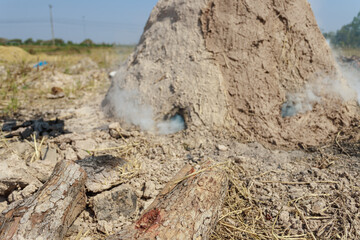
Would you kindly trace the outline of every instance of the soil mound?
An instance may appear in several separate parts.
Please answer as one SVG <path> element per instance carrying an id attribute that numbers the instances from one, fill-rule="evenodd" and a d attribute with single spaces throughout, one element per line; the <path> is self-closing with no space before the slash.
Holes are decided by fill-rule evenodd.
<path id="1" fill-rule="evenodd" d="M 18 47 L 8 46 L 0 46 L 0 62 L 9 62 L 9 63 L 25 61 L 32 57 L 31 56 L 31 55 L 24 50 Z"/>
<path id="2" fill-rule="evenodd" d="M 230 0 L 225 2 L 218 0 L 160 0 L 152 12 L 140 41 L 135 51 L 121 68 L 113 82 L 103 103 L 109 113 L 123 117 L 116 108 L 127 103 L 125 99 L 116 97 L 126 91 L 134 91 L 143 104 L 151 108 L 156 122 L 178 114 L 183 116 L 187 126 L 195 129 L 228 130 L 261 142 L 292 147 L 300 144 L 313 145 L 328 142 L 342 127 L 350 125 L 352 120 L 357 116 L 357 108 L 354 95 L 341 78 L 330 50 L 318 27 L 310 6 L 306 0 L 295 1 L 281 0 Z"/>

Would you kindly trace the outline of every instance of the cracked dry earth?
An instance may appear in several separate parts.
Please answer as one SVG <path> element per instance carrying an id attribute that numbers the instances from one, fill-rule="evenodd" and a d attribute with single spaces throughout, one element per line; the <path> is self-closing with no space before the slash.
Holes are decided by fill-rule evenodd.
<path id="1" fill-rule="evenodd" d="M 88 174 L 86 185 L 88 200 L 86 209 L 80 214 L 67 233 L 66 239 L 103 239 L 130 224 L 146 209 L 169 180 L 187 163 L 197 165 L 210 159 L 220 162 L 226 162 L 229 179 L 228 192 L 223 204 L 221 216 L 210 238 L 213 239 L 360 239 L 360 233 L 360 165 L 358 149 L 344 151 L 340 142 L 334 140 L 334 144 L 322 148 L 302 149 L 293 151 L 268 149 L 256 142 L 241 141 L 230 136 L 225 136 L 220 133 L 215 136 L 205 129 L 199 131 L 191 128 L 172 135 L 161 136 L 142 132 L 135 127 L 128 127 L 104 115 L 100 107 L 109 82 L 105 77 L 98 81 L 107 81 L 106 85 L 91 92 L 84 91 L 81 96 L 70 101 L 66 99 L 41 99 L 39 103 L 20 111 L 16 118 L 21 121 L 42 117 L 46 120 L 57 118 L 64 120 L 66 133 L 55 137 L 48 137 L 36 144 L 41 156 L 36 157 L 34 140 L 22 140 L 18 137 L 7 139 L 2 135 L 0 150 L 0 211 L 31 195 L 39 189 L 49 177 L 56 163 L 64 159 L 76 161 Z"/>

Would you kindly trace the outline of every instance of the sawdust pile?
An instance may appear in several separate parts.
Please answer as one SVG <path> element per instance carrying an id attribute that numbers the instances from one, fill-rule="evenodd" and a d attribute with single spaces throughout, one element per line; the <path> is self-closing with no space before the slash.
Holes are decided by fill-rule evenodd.
<path id="1" fill-rule="evenodd" d="M 342 127 L 349 126 L 357 114 L 355 96 L 345 99 L 341 96 L 352 96 L 351 91 L 341 77 L 329 48 L 318 27 L 310 6 L 306 0 L 252 0 L 231 0 L 227 1 L 213 0 L 160 0 L 152 12 L 136 49 L 119 71 L 103 103 L 107 110 L 113 114 L 124 118 L 116 110 L 119 105 L 129 104 L 125 101 L 119 101 L 116 96 L 127 91 L 135 91 L 145 107 L 151 109 L 155 122 L 180 114 L 184 117 L 187 127 L 193 129 L 228 130 L 251 139 L 280 146 L 293 147 L 299 145 L 318 145 L 332 140 Z M 284 108 L 293 108 L 290 115 L 284 114 Z"/>
<path id="2" fill-rule="evenodd" d="M 17 62 L 26 61 L 32 58 L 33 58 L 30 54 L 21 48 L 17 47 L 7 46 L 0 46 L 0 62 L 5 62 L 12 63 Z"/>

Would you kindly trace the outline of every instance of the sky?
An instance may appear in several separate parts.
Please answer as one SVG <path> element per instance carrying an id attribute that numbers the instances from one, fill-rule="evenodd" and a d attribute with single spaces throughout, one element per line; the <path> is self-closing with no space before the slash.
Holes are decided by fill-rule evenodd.
<path id="1" fill-rule="evenodd" d="M 82 42 L 85 38 L 89 38 L 98 43 L 104 42 L 111 43 L 133 44 L 138 42 L 146 22 L 152 9 L 156 4 L 157 0 L 56 0 L 0 0 L 0 37 L 11 39 L 16 38 L 26 39 L 30 37 L 34 39 L 51 39 L 51 31 L 49 5 L 51 3 L 54 22 L 54 32 L 55 38 L 61 38 L 67 41 Z"/>
<path id="2" fill-rule="evenodd" d="M 132 44 L 137 44 L 149 15 L 158 0 L 56 0 L 0 0 L 0 37 L 11 39 L 20 38 L 24 40 L 28 38 L 49 40 L 47 39 L 51 39 L 51 32 L 49 6 L 51 3 L 54 22 L 54 27 L 55 37 L 63 39 L 66 41 L 81 42 L 87 37 L 98 43 L 104 42 L 109 43 Z M 314 12 L 321 30 L 326 32 L 338 30 L 341 26 L 350 23 L 360 10 L 360 0 L 309 0 Z"/>
<path id="3" fill-rule="evenodd" d="M 342 26 L 351 22 L 356 15 L 360 12 L 360 0 L 308 0 L 312 8 L 316 18 L 319 26 L 321 30 L 326 32 L 339 30 Z"/>

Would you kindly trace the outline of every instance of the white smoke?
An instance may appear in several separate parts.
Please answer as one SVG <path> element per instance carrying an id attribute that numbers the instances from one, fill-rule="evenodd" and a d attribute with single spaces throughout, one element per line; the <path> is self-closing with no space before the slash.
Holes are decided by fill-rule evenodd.
<path id="1" fill-rule="evenodd" d="M 356 92 L 357 98 L 358 103 L 360 104 L 360 69 L 353 66 L 347 65 L 343 63 L 338 63 L 339 65 L 343 76 L 346 80 L 350 88 Z"/>
<path id="2" fill-rule="evenodd" d="M 357 95 L 358 102 L 360 105 L 360 74 L 359 72 L 353 73 L 351 71 L 343 73 L 348 80 L 350 87 L 356 91 Z"/>
<path id="3" fill-rule="evenodd" d="M 334 57 L 336 60 L 344 79 L 345 79 L 350 88 L 357 94 L 357 99 L 359 105 L 360 103 L 360 64 L 353 65 L 341 62 L 340 59 L 344 54 L 342 53 L 340 49 L 336 49 L 335 47 L 331 45 L 330 41 L 326 40 L 332 52 Z"/>
<path id="4" fill-rule="evenodd" d="M 313 109 L 314 104 L 319 103 L 323 100 L 324 97 L 331 98 L 338 98 L 344 101 L 348 101 L 355 98 L 355 93 L 348 85 L 344 79 L 339 79 L 323 78 L 323 79 L 306 84 L 303 89 L 298 92 L 292 93 L 287 93 L 287 100 L 282 106 L 282 117 L 289 117 L 293 116 L 310 111 Z"/>
<path id="5" fill-rule="evenodd" d="M 304 113 L 313 109 L 313 105 L 318 102 L 319 102 L 321 98 L 316 94 L 310 85 L 306 85 L 303 91 L 302 91 L 287 95 L 287 101 L 283 104 L 282 109 L 282 117 L 290 117 L 300 113 Z"/>
<path id="6" fill-rule="evenodd" d="M 158 132 L 160 134 L 170 134 L 178 132 L 184 129 L 185 127 L 185 123 L 183 117 L 179 115 L 175 115 L 175 116 L 169 119 L 170 120 L 163 121 L 157 124 Z"/>
<path id="7" fill-rule="evenodd" d="M 106 98 L 107 104 L 111 106 L 111 111 L 114 116 L 124 120 L 126 122 L 138 126 L 143 130 L 164 135 L 168 134 L 172 134 L 180 131 L 185 129 L 185 123 L 183 117 L 179 115 L 175 115 L 168 120 L 164 120 L 157 122 L 154 119 L 153 111 L 151 106 L 142 102 L 140 93 L 136 90 L 128 90 L 120 89 L 117 85 L 113 85 Z"/>
<path id="8" fill-rule="evenodd" d="M 346 63 L 343 63 L 339 61 L 341 54 L 339 50 L 333 48 L 328 41 L 327 41 L 337 62 L 341 75 L 338 79 L 325 78 L 321 80 L 306 84 L 302 91 L 287 94 L 287 100 L 282 107 L 282 117 L 288 117 L 307 112 L 312 110 L 315 103 L 319 103 L 324 96 L 331 97 L 339 97 L 344 101 L 348 101 L 353 99 L 357 99 L 359 105 L 360 103 L 360 64 L 351 65 Z"/>
<path id="9" fill-rule="evenodd" d="M 149 131 L 153 130 L 155 123 L 153 119 L 153 113 L 151 107 L 141 103 L 140 101 L 139 94 L 136 90 L 123 90 L 116 86 L 114 86 L 112 90 L 108 96 L 113 108 L 112 113 L 117 117 L 121 118 L 127 122 L 139 126 L 143 130 Z"/>

